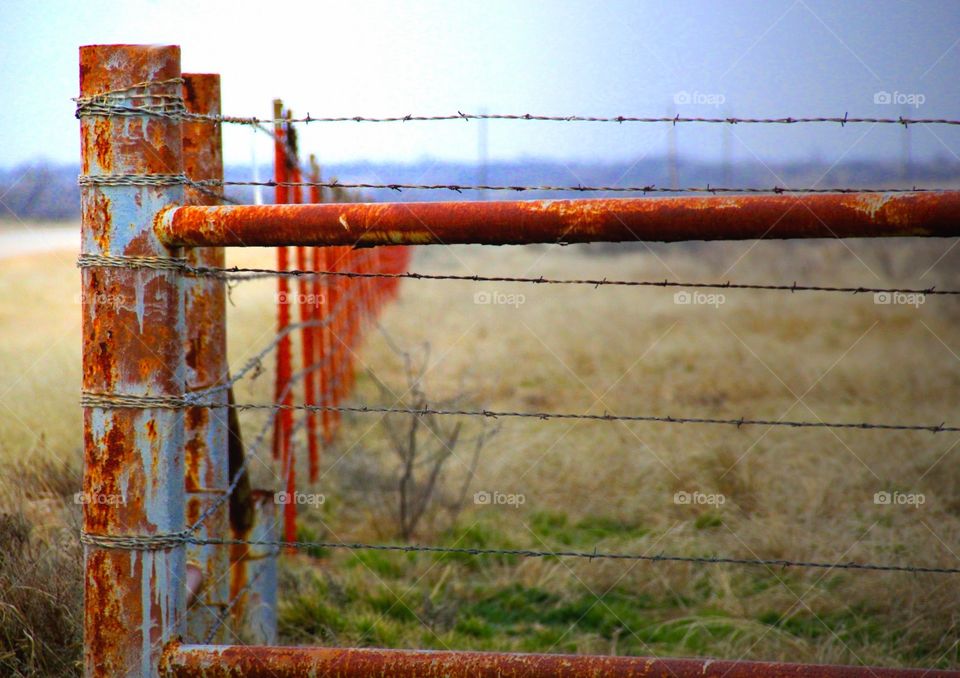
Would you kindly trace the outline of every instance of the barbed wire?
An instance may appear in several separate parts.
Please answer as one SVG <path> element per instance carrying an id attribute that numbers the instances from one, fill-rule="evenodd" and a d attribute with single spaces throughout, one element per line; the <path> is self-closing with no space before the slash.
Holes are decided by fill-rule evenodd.
<path id="1" fill-rule="evenodd" d="M 245 186 L 301 188 L 312 187 L 335 189 L 369 189 L 399 192 L 406 190 L 446 190 L 461 193 L 466 191 L 551 192 L 608 192 L 654 194 L 658 193 L 671 194 L 694 193 L 709 194 L 858 194 L 922 193 L 931 192 L 952 193 L 958 190 L 932 187 L 903 187 L 875 188 L 855 187 L 823 188 L 774 186 L 770 187 L 726 187 L 709 185 L 671 188 L 650 184 L 639 186 L 544 185 L 436 184 L 345 182 L 334 180 L 314 182 L 304 181 L 191 180 L 183 174 L 163 175 L 126 174 L 122 175 L 82 175 L 77 179 L 80 186 L 116 186 L 185 185 L 200 191 L 209 191 L 211 187 Z M 221 194 L 211 193 L 216 197 L 226 199 Z"/>
<path id="2" fill-rule="evenodd" d="M 960 290 L 939 290 L 934 286 L 923 288 L 805 285 L 794 282 L 790 284 L 715 282 L 699 282 L 660 280 L 581 279 L 559 279 L 543 277 L 502 276 L 471 274 L 433 274 L 413 272 L 393 273 L 346 271 L 278 270 L 265 268 L 192 266 L 183 259 L 81 254 L 78 260 L 78 267 L 150 268 L 179 271 L 187 275 L 212 278 L 230 282 L 240 282 L 283 277 L 311 279 L 333 277 L 344 277 L 350 279 L 398 279 L 477 282 L 494 282 L 555 285 L 575 285 L 595 287 L 612 286 L 735 290 L 755 290 L 797 292 L 825 292 L 851 294 L 919 294 L 933 296 L 959 296 Z"/>
<path id="3" fill-rule="evenodd" d="M 667 123 L 675 125 L 689 123 L 724 124 L 760 124 L 769 125 L 831 123 L 843 126 L 850 124 L 894 124 L 906 126 L 917 124 L 960 125 L 960 120 L 940 118 L 874 117 L 851 117 L 847 112 L 842 116 L 788 117 L 763 118 L 745 117 L 658 116 L 650 117 L 624 115 L 604 116 L 526 114 L 488 114 L 459 112 L 455 114 L 425 115 L 410 114 L 380 117 L 358 116 L 312 116 L 308 114 L 299 118 L 285 119 L 286 122 L 303 124 L 316 123 L 356 122 L 373 123 L 408 122 L 420 121 L 487 120 L 604 123 Z M 273 123 L 273 120 L 260 120 L 254 117 L 226 116 L 221 122 L 244 124 Z"/>
<path id="4" fill-rule="evenodd" d="M 409 114 L 385 116 L 314 116 L 308 113 L 304 116 L 284 118 L 191 113 L 176 105 L 177 101 L 167 106 L 139 106 L 122 103 L 126 97 L 110 97 L 105 94 L 93 97 L 77 98 L 77 118 L 89 115 L 110 116 L 148 115 L 152 116 L 254 126 L 267 126 L 283 124 L 337 123 L 346 122 L 369 123 L 424 122 L 490 120 L 582 123 L 696 124 L 763 125 L 837 124 L 842 127 L 849 124 L 938 125 L 960 125 L 960 119 L 850 116 L 846 111 L 842 116 L 722 117 L 688 116 L 652 116 L 618 115 L 609 116 L 489 113 L 475 113 L 458 111 L 454 114 Z M 147 87 L 153 83 L 142 83 L 136 87 Z M 179 97 L 167 97 L 173 101 Z"/>
<path id="5" fill-rule="evenodd" d="M 321 412 L 406 414 L 417 416 L 435 415 L 440 416 L 467 416 L 491 418 L 524 418 L 544 420 L 576 420 L 729 425 L 739 427 L 756 425 L 773 427 L 875 430 L 923 431 L 932 433 L 949 432 L 960 432 L 960 426 L 947 426 L 944 422 L 938 425 L 893 424 L 866 422 L 835 422 L 755 419 L 743 417 L 738 418 L 680 417 L 657 415 L 584 414 L 563 412 L 537 412 L 420 408 L 400 408 L 365 405 L 342 406 L 268 403 L 213 403 L 198 401 L 194 397 L 172 396 L 147 396 L 111 393 L 82 392 L 80 406 L 101 408 L 180 409 L 191 407 L 219 409 L 226 408 L 240 410 L 299 410 Z"/>
<path id="6" fill-rule="evenodd" d="M 790 284 L 736 283 L 730 281 L 706 283 L 663 280 L 657 281 L 624 280 L 603 278 L 599 279 L 559 279 L 540 277 L 497 276 L 473 274 L 430 274 L 414 272 L 396 273 L 373 273 L 334 271 L 302 271 L 298 270 L 280 271 L 264 269 L 234 267 L 210 271 L 216 277 L 223 273 L 228 280 L 241 281 L 283 276 L 290 277 L 327 277 L 372 278 L 480 282 L 494 282 L 559 285 L 582 285 L 596 288 L 604 286 L 757 290 L 797 292 L 829 292 L 855 294 L 866 294 L 871 293 L 940 295 L 953 296 L 960 295 L 960 290 L 937 290 L 935 286 L 924 288 L 839 287 L 834 286 Z M 207 275 L 206 271 L 196 270 L 197 275 Z"/>
<path id="7" fill-rule="evenodd" d="M 328 181 L 316 182 L 302 181 L 298 182 L 256 181 L 225 181 L 210 180 L 189 183 L 210 186 L 309 187 L 351 189 L 391 190 L 397 192 L 405 190 L 446 190 L 460 193 L 466 191 L 551 192 L 612 192 L 648 194 L 655 193 L 677 194 L 684 193 L 729 194 L 826 194 L 837 193 L 850 194 L 863 193 L 876 194 L 895 193 L 954 192 L 957 190 L 929 187 L 858 188 L 854 187 L 838 188 L 794 188 L 782 186 L 762 187 L 719 187 L 709 185 L 672 188 L 660 187 L 653 184 L 638 186 L 546 185 L 501 185 L 479 184 L 455 184 L 379 183 Z"/>
<path id="8" fill-rule="evenodd" d="M 536 558 L 574 558 L 590 560 L 622 560 L 656 562 L 673 562 L 697 564 L 726 564 L 789 568 L 789 567 L 943 574 L 960 574 L 960 568 L 849 562 L 830 562 L 784 559 L 740 558 L 721 556 L 688 556 L 664 553 L 644 554 L 601 551 L 597 548 L 592 551 L 457 547 L 414 544 L 376 544 L 360 542 L 347 542 L 221 539 L 196 537 L 182 532 L 170 535 L 100 535 L 83 531 L 81 538 L 82 543 L 109 549 L 140 550 L 164 550 L 187 544 L 206 546 L 260 546 L 303 550 L 310 549 L 337 549 L 411 553 L 428 553 L 452 555 L 490 556 Z"/>

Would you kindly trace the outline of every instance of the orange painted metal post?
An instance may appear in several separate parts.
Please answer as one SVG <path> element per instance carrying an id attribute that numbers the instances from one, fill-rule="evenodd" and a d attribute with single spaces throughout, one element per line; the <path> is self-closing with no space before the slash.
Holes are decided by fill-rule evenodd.
<path id="1" fill-rule="evenodd" d="M 188 408 L 185 419 L 185 462 L 186 520 L 191 526 L 217 502 L 224 502 L 198 526 L 197 536 L 206 539 L 229 539 L 229 506 L 223 499 L 229 486 L 228 467 L 228 410 L 224 408 Z M 223 282 L 212 278 L 190 277 L 184 279 L 186 390 L 191 393 L 223 385 L 228 375 L 226 347 L 225 288 Z M 188 545 L 187 550 L 188 567 L 195 564 L 202 575 L 203 588 L 187 612 L 187 639 L 191 642 L 205 642 L 212 631 L 218 629 L 212 640 L 226 641 L 226 628 L 221 622 L 229 601 L 229 550 L 218 545 Z M 182 123 L 183 162 L 185 174 L 193 181 L 223 180 L 221 125 L 207 120 L 188 119 Z M 210 115 L 220 115 L 220 77 L 214 74 L 184 74 L 184 100 L 188 112 Z M 186 249 L 185 258 L 189 264 L 200 267 L 223 267 L 225 262 L 223 248 L 198 248 Z M 207 193 L 189 187 L 185 191 L 185 203 L 199 205 L 219 204 L 219 200 Z M 227 404 L 227 390 L 220 390 L 205 396 L 205 400 L 220 404 Z"/>
<path id="2" fill-rule="evenodd" d="M 173 534 L 184 530 L 184 410 L 159 407 L 122 408 L 99 405 L 84 407 L 84 518 L 84 671 L 87 676 L 156 676 L 163 645 L 184 633 L 186 586 L 184 544 L 138 549 L 109 543 L 110 538 Z M 165 111 L 182 110 L 180 50 L 175 46 L 95 45 L 80 47 L 80 123 L 82 158 L 82 253 L 86 255 L 170 258 L 180 254 L 157 239 L 153 223 L 159 211 L 183 201 L 183 188 L 169 177 L 183 173 L 180 121 L 175 118 L 119 112 L 134 107 L 153 107 Z M 143 397 L 181 397 L 185 386 L 183 283 L 178 271 L 151 268 L 104 267 L 95 265 L 82 268 L 83 390 L 90 395 Z"/>
<path id="3" fill-rule="evenodd" d="M 465 244 L 512 244 L 602 242 L 881 237 L 916 236 L 951 237 L 960 235 L 960 191 L 896 194 L 840 194 L 560 200 L 485 202 L 355 203 L 279 207 L 265 206 L 184 207 L 166 213 L 158 226 L 161 239 L 172 244 L 251 246 L 274 246 L 292 243 L 308 245 Z"/>
<path id="4" fill-rule="evenodd" d="M 296 461 L 295 450 L 291 438 L 293 430 L 293 413 L 287 410 L 281 413 L 289 416 L 284 432 L 282 467 L 282 475 L 288 500 L 284 506 L 285 540 L 296 541 L 296 528 L 297 504 L 292 500 L 296 491 Z M 299 184 L 302 180 L 295 136 L 292 128 L 288 126 L 287 150 L 291 183 Z M 301 322 L 306 320 L 304 313 L 306 309 L 305 303 L 306 281 L 301 276 L 298 280 L 298 294 L 296 300 L 288 299 L 288 304 L 296 303 L 299 309 Z M 293 385 L 291 379 L 293 374 L 292 355 L 287 368 L 287 385 L 284 405 L 293 405 Z M 305 248 L 301 246 L 295 247 L 296 267 L 302 271 L 306 268 Z M 302 187 L 297 185 L 292 188 L 292 204 L 299 204 L 303 202 Z M 303 363 L 302 368 L 306 369 L 309 356 L 302 352 Z M 301 331 L 301 347 L 305 346 L 306 332 Z M 288 553 L 294 553 L 295 549 L 288 549 Z M 287 118 L 292 115 L 288 109 Z"/>
<path id="5" fill-rule="evenodd" d="M 307 388 L 311 404 L 327 404 L 324 396 L 329 386 L 329 367 L 327 363 L 327 352 L 328 326 L 310 329 L 310 365 L 319 367 L 317 377 L 314 381 L 312 372 L 308 373 Z M 309 476 L 312 483 L 318 482 L 319 474 L 320 455 L 315 418 L 308 421 L 309 437 Z M 311 319 L 319 323 L 326 315 L 327 307 L 327 295 L 319 277 L 315 277 L 311 283 L 312 309 Z M 320 186 L 320 169 L 315 156 L 310 154 L 310 181 L 314 184 L 310 188 L 310 204 L 318 204 L 322 202 L 322 190 Z M 311 250 L 311 269 L 315 271 L 327 271 L 328 248 L 314 247 Z M 330 411 L 324 410 L 321 414 L 321 427 L 325 440 L 330 429 Z M 328 278 L 323 283 L 330 283 Z"/>
<path id="6" fill-rule="evenodd" d="M 288 181 L 288 166 L 285 127 L 281 120 L 283 113 L 282 101 L 277 99 L 272 102 L 275 122 L 274 131 L 274 179 L 276 183 L 274 201 L 277 206 L 286 205 L 289 201 L 289 190 L 283 183 Z M 285 335 L 281 338 L 277 351 L 277 366 L 275 378 L 275 400 L 279 401 L 289 378 L 289 370 L 291 354 L 291 343 L 289 335 Z M 290 323 L 289 291 L 289 280 L 280 275 L 277 279 L 277 298 L 278 332 L 283 333 Z M 288 418 L 286 410 L 278 413 L 275 420 L 273 440 L 273 454 L 275 459 L 285 461 L 284 443 L 287 439 L 285 433 L 288 427 Z M 277 270 L 286 271 L 289 267 L 288 251 L 284 245 L 277 248 Z"/>

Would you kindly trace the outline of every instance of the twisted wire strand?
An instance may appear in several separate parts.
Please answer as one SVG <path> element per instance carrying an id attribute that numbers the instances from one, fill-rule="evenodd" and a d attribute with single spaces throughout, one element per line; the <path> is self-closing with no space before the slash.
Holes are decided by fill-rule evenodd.
<path id="1" fill-rule="evenodd" d="M 803 285 L 797 283 L 783 284 L 716 282 L 690 282 L 665 280 L 647 281 L 608 279 L 555 279 L 542 276 L 534 277 L 446 274 L 430 274 L 414 272 L 392 273 L 344 271 L 278 270 L 265 268 L 192 266 L 182 259 L 82 254 L 78 260 L 78 267 L 156 268 L 181 271 L 185 274 L 222 280 L 229 282 L 240 282 L 279 277 L 302 278 L 310 279 L 339 277 L 363 279 L 370 278 L 477 282 L 492 282 L 589 286 L 594 287 L 613 286 L 737 290 L 758 290 L 796 292 L 828 292 L 850 294 L 913 294 L 951 296 L 960 296 L 960 290 L 939 290 L 934 286 L 923 288 L 903 288 L 887 287 Z"/>
<path id="2" fill-rule="evenodd" d="M 319 412 L 383 413 L 406 414 L 418 416 L 434 415 L 439 416 L 467 416 L 491 418 L 520 418 L 546 420 L 570 420 L 648 422 L 679 424 L 705 424 L 728 425 L 739 427 L 756 425 L 773 427 L 916 431 L 926 431 L 931 433 L 950 432 L 960 432 L 960 427 L 956 426 L 921 424 L 899 424 L 864 422 L 834 422 L 755 419 L 743 417 L 737 418 L 682 417 L 650 415 L 583 414 L 563 412 L 537 412 L 421 408 L 399 408 L 365 405 L 344 406 L 264 403 L 236 403 L 232 404 L 200 402 L 193 397 L 175 396 L 144 396 L 110 393 L 83 392 L 81 396 L 81 406 L 109 409 L 114 408 L 140 408 L 179 409 L 190 407 L 218 409 L 226 408 L 240 410 L 299 410 Z"/>
<path id="3" fill-rule="evenodd" d="M 926 187 L 858 188 L 854 187 L 836 188 L 794 188 L 782 186 L 762 187 L 718 187 L 709 185 L 674 188 L 660 187 L 652 184 L 639 186 L 542 185 L 501 185 L 479 184 L 455 184 L 379 183 L 330 181 L 316 182 L 302 181 L 298 182 L 254 181 L 225 181 L 209 180 L 195 183 L 210 186 L 315 187 L 335 189 L 361 189 L 402 191 L 407 190 L 444 190 L 460 193 L 466 191 L 549 192 L 608 192 L 654 194 L 660 193 L 669 194 L 695 193 L 716 194 L 828 194 L 834 193 L 851 194 L 862 193 L 875 194 L 940 192 L 949 193 L 957 190 Z"/>
<path id="4" fill-rule="evenodd" d="M 72 98 L 76 105 L 75 115 L 78 119 L 91 116 L 108 117 L 117 116 L 121 117 L 150 116 L 179 119 L 188 115 L 180 88 L 184 82 L 183 78 L 178 78 L 140 82 L 127 87 L 110 90 L 93 95 Z M 176 86 L 175 93 L 152 91 L 156 88 L 162 88 Z M 129 101 L 144 98 L 150 99 L 150 103 L 136 105 Z"/>
<path id="5" fill-rule="evenodd" d="M 241 204 L 240 202 L 212 189 L 217 186 L 222 187 L 222 182 L 213 180 L 209 181 L 193 181 L 183 173 L 178 174 L 122 174 L 100 175 L 79 175 L 77 179 L 78 186 L 83 187 L 153 187 L 180 185 L 186 186 L 215 199 L 232 204 Z"/>
<path id="6" fill-rule="evenodd" d="M 327 181 L 282 181 L 192 180 L 182 174 L 119 174 L 115 175 L 81 175 L 78 179 L 79 186 L 155 186 L 184 185 L 209 194 L 212 188 L 232 186 L 247 186 L 300 188 L 311 187 L 334 189 L 360 189 L 401 191 L 408 190 L 443 190 L 461 193 L 466 191 L 537 192 L 602 192 L 656 194 L 682 194 L 686 193 L 713 194 L 872 194 L 922 193 L 936 192 L 951 193 L 957 190 L 918 186 L 881 188 L 851 187 L 829 188 L 812 188 L 777 186 L 767 187 L 719 187 L 710 185 L 673 188 L 657 186 L 653 184 L 632 186 L 550 185 L 519 185 L 383 183 Z M 227 200 L 222 194 L 212 193 L 214 197 Z"/>
<path id="7" fill-rule="evenodd" d="M 410 553 L 429 553 L 449 555 L 494 556 L 507 556 L 531 558 L 574 558 L 590 560 L 620 560 L 723 565 L 721 564 L 788 568 L 792 567 L 809 568 L 940 574 L 960 574 L 960 568 L 939 567 L 850 562 L 833 562 L 784 559 L 740 558 L 720 556 L 690 556 L 662 553 L 656 555 L 602 551 L 513 549 L 457 547 L 410 544 L 375 544 L 359 542 L 346 542 L 216 539 L 195 537 L 182 532 L 175 535 L 151 535 L 120 537 L 85 533 L 81 537 L 83 543 L 111 549 L 150 550 L 174 548 L 183 544 L 226 546 L 236 545 L 304 549 L 330 549 L 363 550 Z"/>
<path id="8" fill-rule="evenodd" d="M 852 116 L 845 112 L 843 116 L 723 117 L 684 116 L 643 116 L 625 115 L 603 116 L 574 115 L 475 113 L 458 111 L 454 114 L 408 114 L 377 117 L 356 115 L 348 116 L 315 116 L 308 114 L 302 117 L 280 118 L 189 113 L 178 113 L 174 111 L 165 115 L 172 117 L 186 118 L 224 124 L 261 125 L 356 122 L 361 123 L 391 123 L 400 122 L 493 120 L 592 123 L 665 123 L 674 125 L 691 123 L 736 125 L 740 124 L 779 125 L 822 123 L 844 126 L 849 124 L 940 125 L 960 125 L 960 120 L 945 118 L 874 117 Z M 140 107 L 128 106 L 121 109 L 117 114 L 139 114 Z M 159 114 L 149 110 L 149 114 Z"/>

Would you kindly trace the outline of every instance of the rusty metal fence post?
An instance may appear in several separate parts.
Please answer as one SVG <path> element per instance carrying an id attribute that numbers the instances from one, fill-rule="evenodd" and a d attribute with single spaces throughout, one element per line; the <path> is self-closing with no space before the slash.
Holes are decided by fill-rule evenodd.
<path id="1" fill-rule="evenodd" d="M 185 463 L 186 521 L 193 524 L 218 501 L 223 503 L 199 525 L 197 536 L 203 539 L 229 539 L 228 504 L 223 500 L 228 488 L 228 409 L 192 407 L 185 411 Z M 197 392 L 223 384 L 228 376 L 225 317 L 225 288 L 222 282 L 213 278 L 185 277 L 184 282 L 186 392 Z M 202 576 L 201 590 L 187 611 L 187 637 L 190 642 L 225 641 L 226 628 L 222 623 L 229 602 L 229 550 L 219 545 L 190 545 L 187 549 L 188 570 L 195 566 Z M 209 120 L 187 119 L 182 122 L 184 172 L 191 181 L 223 180 L 221 126 Z M 220 77 L 215 74 L 184 74 L 184 102 L 188 112 L 210 115 L 220 115 Z M 190 265 L 201 267 L 224 267 L 224 248 L 198 248 L 186 250 L 185 258 Z M 185 191 L 185 204 L 211 205 L 220 203 L 214 194 L 187 187 Z M 206 401 L 223 405 L 227 403 L 227 391 L 216 391 L 204 397 Z"/>
<path id="2" fill-rule="evenodd" d="M 159 268 L 91 267 L 82 269 L 83 390 L 103 395 L 104 403 L 84 409 L 84 659 L 86 676 L 156 676 L 163 645 L 182 634 L 185 605 L 185 548 L 174 541 L 160 546 L 125 544 L 141 535 L 175 535 L 184 529 L 183 410 L 160 407 L 126 408 L 118 397 L 180 397 L 184 386 L 184 312 L 179 273 Z M 177 253 L 159 240 L 153 228 L 159 210 L 182 201 L 182 185 L 173 178 L 183 173 L 179 120 L 123 110 L 134 107 L 161 110 L 174 109 L 181 100 L 180 49 L 175 46 L 96 45 L 80 47 L 80 121 L 82 156 L 82 251 L 84 255 L 147 257 L 169 257 Z"/>

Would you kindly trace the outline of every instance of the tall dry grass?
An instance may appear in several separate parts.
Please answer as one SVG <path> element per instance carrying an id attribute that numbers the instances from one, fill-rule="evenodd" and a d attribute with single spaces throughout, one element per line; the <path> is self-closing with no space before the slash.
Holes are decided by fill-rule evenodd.
<path id="1" fill-rule="evenodd" d="M 727 291 L 720 306 L 674 304 L 673 290 L 410 282 L 381 320 L 394 341 L 415 353 L 426 340 L 432 349 L 424 388 L 437 400 L 464 393 L 472 406 L 489 409 L 919 423 L 955 422 L 960 383 L 960 314 L 955 300 L 929 299 L 921 306 L 875 305 L 872 296 Z M 520 508 L 469 504 L 453 528 L 428 521 L 416 538 L 422 542 L 548 548 L 568 546 L 616 551 L 956 566 L 960 545 L 960 481 L 955 434 L 510 420 L 486 448 L 471 489 L 524 495 Z M 387 558 L 320 553 L 321 559 L 286 559 L 284 582 L 284 635 L 290 641 L 668 654 L 957 667 L 958 592 L 951 576 L 558 560 Z M 76 513 L 62 489 L 23 490 L 25 471 L 49 463 L 76 468 L 80 459 L 78 274 L 69 253 L 55 253 L 0 262 L 0 457 L 9 540 L 53 545 Z M 846 242 L 632 247 L 611 258 L 608 248 L 431 248 L 417 253 L 416 270 L 588 277 L 960 286 L 957 252 L 949 242 Z M 56 674 L 60 667 L 40 659 L 43 647 L 58 647 L 65 662 L 75 660 L 78 611 L 76 553 L 63 546 L 32 560 L 0 563 L 0 578 L 55 571 L 62 585 L 0 586 L 0 658 L 18 671 Z M 326 451 L 319 490 L 328 498 L 322 510 L 301 512 L 304 531 L 336 539 L 393 540 L 386 495 L 370 491 L 370 473 L 389 479 L 394 471 L 376 416 L 351 416 L 337 445 Z M 273 330 L 273 287 L 266 281 L 236 287 L 229 310 L 230 362 L 237 366 L 270 340 Z M 403 389 L 404 366 L 382 336 L 373 330 L 359 355 L 360 364 L 395 389 Z M 272 376 L 268 369 L 238 388 L 237 401 L 268 402 Z M 920 508 L 874 504 L 876 491 L 923 494 Z M 680 491 L 724 495 L 723 506 L 675 504 Z M 230 264 L 270 264 L 270 252 L 230 252 Z M 474 303 L 477 292 L 524 296 L 517 305 Z M 258 485 L 276 486 L 267 454 L 253 466 Z M 357 398 L 383 399 L 370 379 L 361 375 Z M 246 441 L 254 439 L 264 416 L 243 415 Z M 461 480 L 467 461 L 451 460 L 450 482 Z"/>

